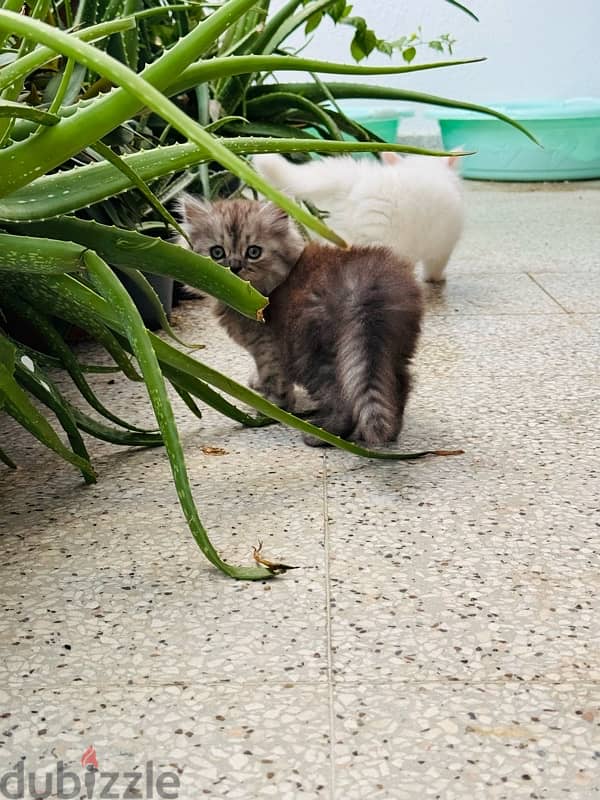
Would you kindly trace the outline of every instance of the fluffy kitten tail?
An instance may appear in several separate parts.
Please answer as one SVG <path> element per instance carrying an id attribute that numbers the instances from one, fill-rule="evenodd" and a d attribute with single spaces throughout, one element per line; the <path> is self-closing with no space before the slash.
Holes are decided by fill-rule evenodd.
<path id="1" fill-rule="evenodd" d="M 296 185 L 295 174 L 295 166 L 280 155 L 276 154 L 258 154 L 253 156 L 252 163 L 256 171 L 276 187 L 283 190 L 291 193 L 295 193 L 294 183 Z"/>
<path id="2" fill-rule="evenodd" d="M 352 415 L 354 429 L 350 438 L 362 441 L 371 446 L 395 440 L 399 433 L 403 408 L 398 393 L 397 377 L 390 349 L 386 346 L 385 325 L 374 323 L 368 309 L 364 307 L 355 311 L 343 327 L 344 332 L 338 347 L 336 367 L 344 403 Z M 408 391 L 408 372 L 405 376 L 405 391 Z"/>
<path id="3" fill-rule="evenodd" d="M 324 171 L 322 162 L 313 161 L 302 164 L 294 164 L 278 154 L 258 154 L 253 156 L 252 163 L 257 172 L 265 178 L 273 185 L 287 194 L 299 200 L 317 202 L 331 195 L 332 187 L 331 176 L 328 171 Z M 341 173 L 336 183 L 338 189 L 342 179 Z"/>

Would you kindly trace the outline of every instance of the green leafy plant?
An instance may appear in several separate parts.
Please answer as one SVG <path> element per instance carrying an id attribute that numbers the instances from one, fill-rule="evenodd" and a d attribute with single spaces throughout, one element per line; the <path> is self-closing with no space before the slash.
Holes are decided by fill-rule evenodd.
<path id="1" fill-rule="evenodd" d="M 271 564 L 240 568 L 224 561 L 212 545 L 198 515 L 167 390 L 169 383 L 193 413 L 200 415 L 198 400 L 244 426 L 259 427 L 276 421 L 310 433 L 339 448 L 366 457 L 397 460 L 419 458 L 430 451 L 408 454 L 373 452 L 329 434 L 284 411 L 146 329 L 133 302 L 113 270 L 122 269 L 148 291 L 145 274 L 167 275 L 215 296 L 250 318 L 260 320 L 267 301 L 251 286 L 212 261 L 155 236 L 157 222 L 177 228 L 164 202 L 194 178 L 210 190 L 209 171 L 230 174 L 273 200 L 307 228 L 339 244 L 344 242 L 319 219 L 268 185 L 243 158 L 251 152 L 415 151 L 407 147 L 379 142 L 329 104 L 338 96 L 380 96 L 381 88 L 316 81 L 291 87 L 266 80 L 278 69 L 361 76 L 437 68 L 465 62 L 377 68 L 335 64 L 283 54 L 280 49 L 287 36 L 319 10 L 335 6 L 333 0 L 291 0 L 281 11 L 269 16 L 269 0 L 226 0 L 217 6 L 194 3 L 139 7 L 128 0 L 85 0 L 74 8 L 65 0 L 38 0 L 27 15 L 20 13 L 20 1 L 4 0 L 0 13 L 0 175 L 0 407 L 32 435 L 79 470 L 87 483 L 97 480 L 81 431 L 121 446 L 165 446 L 181 506 L 193 537 L 208 560 L 228 576 L 253 580 L 271 577 L 276 571 Z M 108 369 L 121 370 L 131 381 L 144 381 L 159 429 L 146 430 L 116 416 L 96 396 L 86 375 Z M 63 331 L 72 324 L 93 337 L 111 356 L 114 367 L 82 363 Z M 67 400 L 51 379 L 52 368 L 65 369 L 94 417 Z M 389 96 L 473 108 L 457 101 L 388 89 Z M 143 200 L 146 216 L 126 204 L 133 191 Z M 304 129 L 315 124 L 335 141 L 317 140 Z M 336 141 L 340 129 L 360 134 L 356 143 Z M 15 464 L 2 445 L 0 459 L 10 468 Z M 54 413 L 64 438 L 50 423 L 46 412 Z M 23 326 L 36 334 L 33 343 L 21 334 Z"/>
<path id="2" fill-rule="evenodd" d="M 352 15 L 352 5 L 343 0 L 338 1 L 314 12 L 308 19 L 304 30 L 307 35 L 317 28 L 325 16 L 329 16 L 334 23 L 352 26 L 355 31 L 350 47 L 353 58 L 358 62 L 368 57 L 374 50 L 391 56 L 398 51 L 406 63 L 411 63 L 416 56 L 418 47 L 426 46 L 435 51 L 442 53 L 446 51 L 452 56 L 452 48 L 456 41 L 450 34 L 442 34 L 435 39 L 425 41 L 420 25 L 416 31 L 410 34 L 391 41 L 380 38 L 373 29 L 369 27 L 367 20 L 363 17 Z M 468 10 L 464 9 L 476 19 Z"/>

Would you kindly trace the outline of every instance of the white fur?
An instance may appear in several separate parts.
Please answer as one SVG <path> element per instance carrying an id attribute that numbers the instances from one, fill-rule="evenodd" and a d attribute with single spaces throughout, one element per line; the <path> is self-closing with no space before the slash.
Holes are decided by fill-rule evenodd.
<path id="1" fill-rule="evenodd" d="M 253 162 L 255 169 L 275 186 L 296 199 L 306 201 L 328 214 L 324 221 L 350 244 L 380 244 L 390 247 L 397 255 L 413 264 L 422 263 L 426 281 L 444 281 L 444 270 L 462 230 L 464 214 L 460 179 L 452 167 L 455 159 L 420 156 L 402 158 L 386 152 L 383 163 L 368 159 L 356 160 L 350 157 L 327 158 L 296 166 L 277 154 L 254 155 Z"/>

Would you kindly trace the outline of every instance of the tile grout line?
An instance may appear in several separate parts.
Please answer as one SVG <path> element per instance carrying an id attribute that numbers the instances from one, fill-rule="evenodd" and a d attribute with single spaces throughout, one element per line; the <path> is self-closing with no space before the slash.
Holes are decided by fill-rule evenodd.
<path id="1" fill-rule="evenodd" d="M 550 299 L 561 309 L 564 314 L 570 315 L 571 313 L 547 290 L 536 279 L 531 272 L 524 272 L 534 284 L 537 287 Z"/>
<path id="2" fill-rule="evenodd" d="M 326 631 L 327 665 L 328 706 L 329 716 L 329 775 L 330 795 L 329 800 L 335 800 L 336 773 L 335 768 L 335 725 L 334 702 L 333 669 L 332 636 L 331 611 L 331 590 L 329 562 L 329 552 L 330 548 L 328 514 L 328 463 L 327 454 L 323 453 L 323 460 L 324 467 L 323 474 L 323 510 L 324 556 L 325 590 Z"/>
<path id="3" fill-rule="evenodd" d="M 364 686 L 366 682 L 372 687 L 423 688 L 434 687 L 485 688 L 517 685 L 524 688 L 535 687 L 552 687 L 560 689 L 566 685 L 571 686 L 600 688 L 600 677 L 587 677 L 582 679 L 578 676 L 558 679 L 538 678 L 527 679 L 513 678 L 496 679 L 448 676 L 426 679 L 407 678 L 403 680 L 393 677 L 375 679 L 367 675 L 353 679 L 342 681 L 336 685 L 346 689 Z M 109 689 L 120 690 L 174 688 L 182 691 L 200 689 L 207 687 L 238 692 L 245 688 L 259 689 L 265 685 L 264 681 L 222 681 L 178 682 L 154 682 L 146 681 L 138 683 L 124 682 L 104 682 L 84 683 L 79 680 L 69 679 L 69 683 L 36 685 L 16 684 L 2 684 L 6 691 L 15 692 L 19 691 L 38 694 L 42 692 L 54 692 L 69 688 L 94 691 Z M 318 681 L 288 681 L 283 679 L 269 685 L 278 688 L 303 687 L 321 688 L 323 684 Z"/>

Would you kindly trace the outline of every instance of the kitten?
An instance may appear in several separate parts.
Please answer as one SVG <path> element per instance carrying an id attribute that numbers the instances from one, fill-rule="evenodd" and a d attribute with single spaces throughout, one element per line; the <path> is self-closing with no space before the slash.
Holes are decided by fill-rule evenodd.
<path id="1" fill-rule="evenodd" d="M 365 159 L 357 160 L 347 156 L 315 160 L 301 165 L 291 163 L 278 154 L 262 154 L 253 156 L 253 165 L 271 184 L 297 199 L 306 201 L 327 214 L 325 221 L 334 231 L 353 244 L 376 244 L 388 246 L 402 259 L 410 261 L 414 265 L 422 261 L 425 280 L 434 282 L 443 281 L 445 267 L 462 231 L 464 214 L 460 179 L 453 168 L 457 157 L 443 158 L 420 156 L 403 158 L 393 153 L 382 153 L 383 162 Z"/>
<path id="2" fill-rule="evenodd" d="M 313 242 L 308 244 L 286 280 L 271 294 L 265 317 L 280 346 L 282 370 L 287 391 L 291 394 L 294 382 L 304 386 L 318 405 L 318 413 L 312 420 L 315 424 L 342 437 L 377 445 L 396 439 L 400 431 L 405 405 L 410 388 L 409 364 L 416 348 L 422 315 L 421 292 L 408 264 L 401 261 L 386 247 L 354 246 L 346 250 Z M 321 440 L 306 435 L 303 440 L 312 445 L 322 445 Z"/>
<path id="3" fill-rule="evenodd" d="M 219 303 L 217 315 L 233 339 L 246 348 L 255 358 L 259 377 L 258 388 L 284 407 L 295 408 L 294 383 L 305 387 L 318 407 L 313 422 L 333 433 L 375 445 L 397 438 L 410 385 L 408 366 L 416 346 L 422 314 L 421 293 L 409 266 L 384 247 L 353 247 L 346 251 L 314 242 L 305 246 L 290 218 L 272 204 L 246 200 L 225 201 L 210 206 L 187 196 L 181 203 L 185 226 L 195 249 L 229 267 L 271 298 L 265 313 L 266 325 L 257 324 Z M 316 437 L 304 436 L 309 445 L 323 444 Z"/>
<path id="4" fill-rule="evenodd" d="M 210 257 L 253 285 L 258 291 L 267 296 L 284 280 L 302 252 L 305 242 L 299 231 L 286 213 L 273 204 L 242 199 L 219 201 L 212 204 L 188 194 L 183 194 L 180 199 L 179 210 L 185 231 L 195 252 Z M 256 362 L 257 374 L 250 377 L 249 384 L 276 404 L 283 405 L 286 397 L 280 366 L 279 349 L 271 328 L 245 317 L 220 301 L 214 300 L 214 310 L 219 321 L 234 341 L 250 352 Z M 184 239 L 178 239 L 181 245 L 188 246 Z"/>

